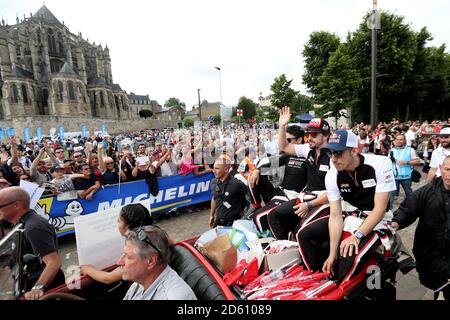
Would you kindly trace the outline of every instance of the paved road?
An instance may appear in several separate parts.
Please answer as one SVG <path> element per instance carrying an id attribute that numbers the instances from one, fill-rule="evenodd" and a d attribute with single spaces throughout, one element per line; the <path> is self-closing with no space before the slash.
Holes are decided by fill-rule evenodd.
<path id="1" fill-rule="evenodd" d="M 209 209 L 205 209 L 200 211 L 189 213 L 185 213 L 169 218 L 162 219 L 157 223 L 176 241 L 181 241 L 199 235 L 209 229 Z M 414 270 L 405 275 L 398 272 L 397 279 L 397 300 L 432 300 L 433 296 L 432 291 L 420 285 L 418 278 L 417 272 Z M 78 260 L 76 252 L 76 245 L 73 235 L 60 240 L 60 251 L 63 262 L 64 271 L 69 265 L 78 265 Z M 411 251 L 413 242 L 413 239 L 416 223 L 411 226 L 399 232 L 406 247 Z M 403 199 L 403 189 L 395 203 L 397 208 L 399 202 Z M 418 184 L 414 184 L 413 188 L 416 189 L 424 183 L 422 182 Z"/>

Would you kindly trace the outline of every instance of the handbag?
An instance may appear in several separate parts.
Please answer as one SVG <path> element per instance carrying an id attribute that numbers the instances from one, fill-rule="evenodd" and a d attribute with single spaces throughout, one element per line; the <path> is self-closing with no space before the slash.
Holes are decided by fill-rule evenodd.
<path id="1" fill-rule="evenodd" d="M 411 177 L 413 182 L 416 183 L 420 182 L 421 178 L 421 173 L 415 169 L 413 169 L 412 174 L 412 176 Z"/>

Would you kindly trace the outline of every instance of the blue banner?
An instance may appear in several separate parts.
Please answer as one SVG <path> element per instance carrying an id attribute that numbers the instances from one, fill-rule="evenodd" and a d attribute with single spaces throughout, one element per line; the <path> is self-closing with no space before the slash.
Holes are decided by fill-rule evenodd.
<path id="1" fill-rule="evenodd" d="M 30 128 L 24 128 L 24 141 L 27 142 L 30 140 Z"/>
<path id="2" fill-rule="evenodd" d="M 117 208 L 132 203 L 136 203 L 145 200 L 150 199 L 150 210 L 153 215 L 162 213 L 177 208 L 211 200 L 210 182 L 215 176 L 211 173 L 196 177 L 193 173 L 186 176 L 175 176 L 158 178 L 159 194 L 155 197 L 150 194 L 148 185 L 145 180 L 126 183 L 122 183 L 119 190 L 119 185 L 106 186 L 94 194 L 93 200 L 89 201 L 78 198 L 74 200 L 58 201 L 56 196 L 41 198 L 35 208 L 36 212 L 47 219 L 56 228 L 58 236 L 60 236 L 74 232 L 74 223 L 73 221 L 75 217 L 113 208 Z"/>
<path id="3" fill-rule="evenodd" d="M 8 128 L 7 131 L 7 137 L 9 138 L 13 136 L 15 136 L 15 129 L 13 128 Z"/>
<path id="4" fill-rule="evenodd" d="M 4 139 L 4 133 L 3 128 L 0 128 L 0 143 L 3 143 Z"/>
<path id="5" fill-rule="evenodd" d="M 64 127 L 62 124 L 59 128 L 59 133 L 61 141 L 63 138 L 64 140 Z"/>
<path id="6" fill-rule="evenodd" d="M 107 135 L 107 130 L 106 125 L 102 125 L 101 130 L 103 134 L 103 137 L 106 133 Z"/>
<path id="7" fill-rule="evenodd" d="M 82 138 L 86 138 L 87 136 L 87 134 L 86 129 L 87 131 L 87 127 L 86 125 L 82 125 L 81 129 L 82 133 Z"/>
<path id="8" fill-rule="evenodd" d="M 38 142 L 40 142 L 42 138 L 42 128 L 38 127 L 40 128 L 36 128 L 36 136 L 38 140 Z"/>

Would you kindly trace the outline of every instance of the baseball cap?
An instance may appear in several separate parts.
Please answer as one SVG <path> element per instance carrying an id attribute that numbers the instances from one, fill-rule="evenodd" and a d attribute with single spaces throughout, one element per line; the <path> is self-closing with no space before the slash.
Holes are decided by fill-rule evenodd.
<path id="1" fill-rule="evenodd" d="M 58 170 L 65 170 L 64 167 L 63 167 L 59 165 L 57 165 L 53 166 L 50 170 L 51 174 L 52 173 Z"/>
<path id="2" fill-rule="evenodd" d="M 347 148 L 357 148 L 358 146 L 357 138 L 355 134 L 351 131 L 349 130 L 336 130 L 330 137 L 328 143 L 325 147 L 333 151 L 342 151 L 346 149 Z"/>
<path id="3" fill-rule="evenodd" d="M 327 121 L 322 118 L 314 118 L 308 123 L 306 131 L 309 132 L 324 132 L 326 133 L 330 131 L 330 127 Z"/>
<path id="4" fill-rule="evenodd" d="M 442 128 L 440 131 L 440 135 L 450 135 L 450 127 L 444 127 L 446 128 Z"/>

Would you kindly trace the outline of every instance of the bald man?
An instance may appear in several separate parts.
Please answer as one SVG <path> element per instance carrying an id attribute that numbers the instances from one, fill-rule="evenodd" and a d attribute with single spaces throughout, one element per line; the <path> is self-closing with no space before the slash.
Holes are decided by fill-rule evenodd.
<path id="1" fill-rule="evenodd" d="M 4 220 L 13 224 L 24 223 L 24 239 L 22 255 L 29 254 L 40 256 L 42 264 L 32 278 L 27 278 L 25 288 L 25 298 L 29 300 L 36 300 L 43 296 L 46 289 L 60 285 L 65 283 L 64 274 L 61 269 L 61 261 L 58 252 L 57 240 L 54 227 L 48 223 L 48 221 L 29 208 L 30 202 L 30 198 L 27 192 L 23 189 L 19 187 L 11 187 L 6 189 L 0 190 L 0 220 Z"/>
<path id="2" fill-rule="evenodd" d="M 231 161 L 227 155 L 222 155 L 215 161 L 213 169 L 215 177 L 211 184 L 212 196 L 210 214 L 210 227 L 223 226 L 231 226 L 235 220 L 240 220 L 244 210 L 248 203 L 246 197 L 248 190 L 247 186 L 241 181 L 234 177 L 232 170 Z"/>

